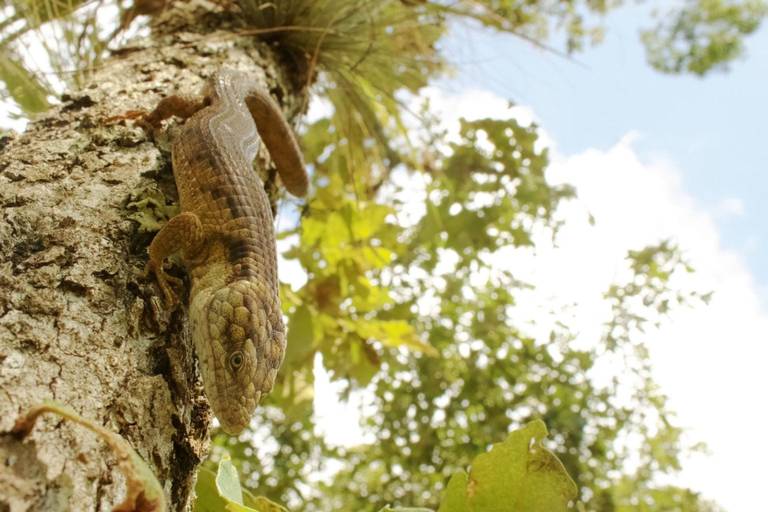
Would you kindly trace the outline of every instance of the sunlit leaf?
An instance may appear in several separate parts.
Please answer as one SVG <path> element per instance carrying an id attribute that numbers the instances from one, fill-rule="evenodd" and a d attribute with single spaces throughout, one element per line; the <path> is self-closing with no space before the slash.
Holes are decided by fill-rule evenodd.
<path id="1" fill-rule="evenodd" d="M 242 492 L 236 468 L 232 464 L 229 456 L 225 455 L 220 462 L 216 478 L 216 487 L 220 496 L 231 502 L 242 504 L 243 500 Z"/>
<path id="2" fill-rule="evenodd" d="M 548 434 L 543 422 L 535 421 L 511 433 L 506 440 L 493 446 L 489 452 L 478 456 L 472 463 L 469 475 L 459 473 L 453 477 L 445 496 L 445 504 L 440 507 L 439 512 L 555 512 L 568 510 L 568 506 L 577 496 L 576 486 L 557 457 L 543 446 L 542 441 Z M 462 501 L 461 491 L 465 496 Z"/>
<path id="3" fill-rule="evenodd" d="M 394 507 L 386 506 L 378 512 L 434 512 L 430 509 L 415 507 Z"/>
<path id="4" fill-rule="evenodd" d="M 237 471 L 230 459 L 228 454 L 225 454 L 219 463 L 217 473 L 202 467 L 198 473 L 196 488 L 197 498 L 194 505 L 195 512 L 221 512 L 225 511 L 234 512 L 289 512 L 285 508 L 262 496 L 255 497 L 250 493 L 241 489 Z"/>
<path id="5" fill-rule="evenodd" d="M 9 95 L 27 115 L 38 113 L 47 110 L 50 106 L 47 99 L 50 93 L 40 82 L 31 71 L 25 67 L 13 56 L 9 54 L 8 49 L 0 48 L 0 80 L 4 83 Z"/>
<path id="6" fill-rule="evenodd" d="M 399 347 L 401 346 L 433 356 L 438 356 L 437 350 L 433 347 L 419 338 L 412 326 L 403 321 L 397 320 L 388 321 L 384 320 L 378 321 L 368 321 L 355 324 L 347 323 L 348 327 L 355 330 L 358 334 L 364 338 L 374 339 L 389 347 Z"/>

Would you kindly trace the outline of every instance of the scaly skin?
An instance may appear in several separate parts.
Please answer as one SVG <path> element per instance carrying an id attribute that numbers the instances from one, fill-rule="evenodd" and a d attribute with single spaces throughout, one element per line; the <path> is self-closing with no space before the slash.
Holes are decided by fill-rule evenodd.
<path id="1" fill-rule="evenodd" d="M 181 250 L 183 263 L 191 278 L 189 313 L 192 335 L 206 393 L 214 413 L 227 433 L 237 434 L 246 427 L 260 399 L 271 390 L 285 353 L 286 339 L 278 292 L 276 253 L 272 212 L 263 185 L 252 167 L 261 139 L 265 143 L 287 189 L 296 196 L 305 195 L 308 180 L 296 141 L 279 108 L 254 79 L 235 71 L 220 71 L 198 100 L 173 95 L 164 99 L 142 122 L 156 129 L 164 119 L 174 115 L 187 119 L 172 141 L 173 171 L 179 195 L 181 213 L 169 221 L 154 238 L 149 249 L 148 270 L 154 272 L 168 302 L 177 300 L 168 282 L 176 280 L 163 271 L 163 259 Z"/>

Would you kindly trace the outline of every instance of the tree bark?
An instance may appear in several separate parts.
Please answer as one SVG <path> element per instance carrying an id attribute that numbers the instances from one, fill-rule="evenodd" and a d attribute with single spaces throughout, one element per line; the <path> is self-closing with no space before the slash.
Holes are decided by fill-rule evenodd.
<path id="1" fill-rule="evenodd" d="M 109 510 L 124 497 L 125 485 L 105 444 L 86 429 L 47 414 L 24 441 L 7 433 L 30 407 L 49 398 L 70 406 L 82 416 L 123 435 L 151 467 L 165 489 L 171 510 L 187 510 L 190 504 L 197 467 L 207 453 L 212 418 L 200 384 L 188 332 L 185 308 L 165 312 L 155 283 L 141 277 L 152 232 L 142 232 L 142 214 L 164 211 L 147 197 L 176 199 L 166 138 L 153 143 L 132 122 L 113 119 L 130 110 L 150 110 L 161 97 L 174 93 L 196 93 L 217 68 L 226 67 L 259 73 L 290 117 L 304 106 L 275 50 L 244 36 L 236 36 L 226 15 L 208 15 L 204 29 L 197 18 L 194 29 L 179 20 L 195 18 L 166 18 L 163 32 L 118 51 L 97 70 L 87 88 L 65 96 L 61 105 L 31 123 L 25 133 L 2 140 L 0 150 L 0 461 L 0 509 L 15 512 L 39 510 Z"/>

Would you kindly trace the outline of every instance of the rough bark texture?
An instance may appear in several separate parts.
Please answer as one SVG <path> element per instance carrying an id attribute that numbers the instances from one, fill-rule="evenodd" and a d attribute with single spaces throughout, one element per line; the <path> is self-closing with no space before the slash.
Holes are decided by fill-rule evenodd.
<path id="1" fill-rule="evenodd" d="M 72 406 L 79 414 L 124 436 L 150 465 L 164 487 L 172 510 L 188 509 L 196 470 L 208 449 L 211 416 L 201 388 L 188 334 L 184 307 L 170 314 L 163 310 L 155 284 L 140 277 L 152 233 L 141 232 L 140 224 L 128 217 L 141 209 L 133 204 L 160 192 L 171 201 L 176 197 L 168 153 L 161 137 L 155 145 L 132 122 L 108 120 L 127 111 L 151 109 L 160 97 L 177 92 L 197 93 L 206 78 L 221 66 L 262 73 L 289 116 L 302 109 L 302 102 L 290 87 L 273 50 L 254 41 L 234 36 L 226 16 L 214 14 L 205 19 L 210 28 L 189 31 L 178 17 L 172 32 L 141 42 L 107 60 L 86 89 L 64 97 L 62 105 L 31 123 L 25 134 L 0 141 L 0 511 L 108 510 L 123 497 L 124 483 L 105 444 L 84 429 L 49 414 L 40 420 L 30 436 L 21 440 L 7 433 L 20 414 L 46 398 Z"/>

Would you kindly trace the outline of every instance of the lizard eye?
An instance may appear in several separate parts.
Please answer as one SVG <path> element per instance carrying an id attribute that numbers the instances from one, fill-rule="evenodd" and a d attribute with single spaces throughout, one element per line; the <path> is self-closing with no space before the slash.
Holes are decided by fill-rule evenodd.
<path id="1" fill-rule="evenodd" d="M 240 351 L 235 351 L 229 358 L 229 363 L 231 367 L 235 370 L 239 370 L 243 364 L 244 360 L 244 354 Z"/>

